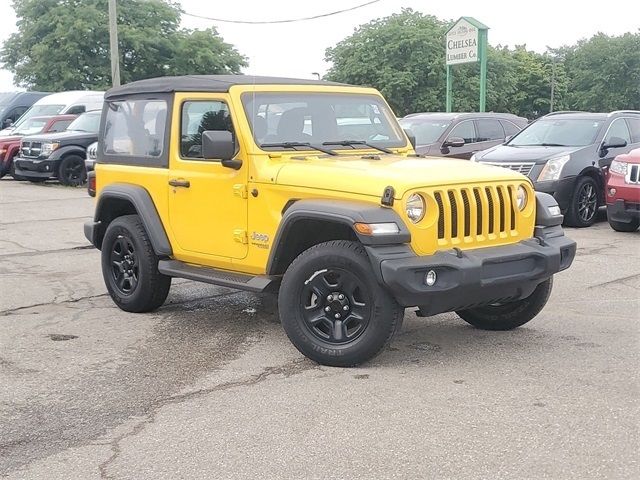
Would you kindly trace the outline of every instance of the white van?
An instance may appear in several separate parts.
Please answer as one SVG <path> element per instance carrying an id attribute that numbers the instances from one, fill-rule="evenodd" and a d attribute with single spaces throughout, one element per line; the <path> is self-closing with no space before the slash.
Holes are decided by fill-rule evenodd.
<path id="1" fill-rule="evenodd" d="M 30 117 L 63 114 L 78 114 L 91 110 L 102 109 L 104 98 L 104 92 L 100 91 L 68 91 L 48 95 L 42 98 L 35 103 L 9 128 L 0 131 L 0 136 L 5 136 L 10 134 L 13 130 Z"/>

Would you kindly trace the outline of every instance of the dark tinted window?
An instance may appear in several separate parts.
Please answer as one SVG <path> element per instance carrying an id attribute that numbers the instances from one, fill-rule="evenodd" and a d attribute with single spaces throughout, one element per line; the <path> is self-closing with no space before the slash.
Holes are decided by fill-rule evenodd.
<path id="1" fill-rule="evenodd" d="M 604 142 L 606 143 L 610 142 L 612 138 L 619 138 L 625 140 L 628 144 L 631 143 L 631 138 L 630 133 L 625 120 L 620 118 L 614 120 L 610 126 L 608 131 L 605 137 Z"/>
<path id="2" fill-rule="evenodd" d="M 505 136 L 503 128 L 498 120 L 490 119 L 480 119 L 476 121 L 477 125 L 478 132 L 477 141 L 503 140 Z"/>
<path id="3" fill-rule="evenodd" d="M 477 141 L 477 137 L 473 121 L 469 120 L 462 122 L 454 127 L 448 135 L 449 138 L 454 137 L 459 137 L 464 139 L 465 143 L 473 143 Z"/>
<path id="4" fill-rule="evenodd" d="M 509 121 L 501 121 L 501 123 L 504 129 L 506 137 L 507 136 L 514 135 L 520 131 L 520 128 L 516 125 Z"/>
<path id="5" fill-rule="evenodd" d="M 180 151 L 182 156 L 188 158 L 203 158 L 201 149 L 202 143 L 202 133 L 205 131 L 229 131 L 233 133 L 233 127 L 229 110 L 227 104 L 221 101 L 189 101 L 184 103 L 182 109 L 181 138 Z"/>
<path id="6" fill-rule="evenodd" d="M 109 102 L 106 117 L 104 131 L 104 153 L 111 155 L 117 155 L 143 157 L 158 157 L 162 155 L 167 115 L 167 106 L 165 100 L 152 100 L 140 99 L 136 100 L 118 101 Z M 99 123 L 100 115 L 96 115 Z M 76 123 L 82 116 L 73 122 Z"/>
<path id="7" fill-rule="evenodd" d="M 83 105 L 75 105 L 77 106 L 73 106 L 66 112 L 64 113 L 71 114 L 80 114 L 85 112 L 86 111 L 86 107 Z"/>
<path id="8" fill-rule="evenodd" d="M 50 127 L 48 131 L 51 132 L 60 132 L 66 130 L 69 125 L 71 124 L 72 120 L 61 120 L 53 123 Z"/>
<path id="9" fill-rule="evenodd" d="M 626 119 L 629 129 L 631 133 L 631 138 L 633 143 L 640 143 L 640 118 L 629 118 Z"/>

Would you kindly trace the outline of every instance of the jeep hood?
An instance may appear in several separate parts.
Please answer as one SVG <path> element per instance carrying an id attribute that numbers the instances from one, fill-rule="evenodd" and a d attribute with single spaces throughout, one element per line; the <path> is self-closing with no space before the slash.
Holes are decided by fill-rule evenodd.
<path id="1" fill-rule="evenodd" d="M 467 184 L 477 182 L 485 182 L 519 180 L 528 181 L 524 176 L 508 169 L 484 165 L 465 160 L 447 159 L 436 157 L 407 157 L 391 155 L 380 155 L 378 159 L 369 159 L 358 156 L 341 155 L 337 157 L 299 157 L 286 160 L 278 172 L 276 179 L 277 184 L 361 194 L 380 197 L 387 186 L 392 186 L 395 190 L 395 198 L 402 198 L 405 192 L 415 188 Z"/>

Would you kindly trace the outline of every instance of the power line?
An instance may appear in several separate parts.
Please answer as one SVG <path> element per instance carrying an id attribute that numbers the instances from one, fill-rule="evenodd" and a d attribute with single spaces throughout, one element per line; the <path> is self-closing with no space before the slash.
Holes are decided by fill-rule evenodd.
<path id="1" fill-rule="evenodd" d="M 254 21 L 236 20 L 215 18 L 184 12 L 181 13 L 186 16 L 224 23 L 243 24 L 249 24 L 253 25 L 262 24 L 276 24 L 289 23 L 312 20 L 331 16 L 355 10 L 378 2 L 381 0 L 373 0 L 345 9 L 322 14 L 306 17 L 290 19 L 263 21 Z"/>

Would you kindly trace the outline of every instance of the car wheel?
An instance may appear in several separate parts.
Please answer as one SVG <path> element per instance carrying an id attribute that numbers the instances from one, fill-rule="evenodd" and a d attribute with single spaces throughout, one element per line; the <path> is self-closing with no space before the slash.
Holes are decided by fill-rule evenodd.
<path id="1" fill-rule="evenodd" d="M 305 356 L 323 365 L 346 367 L 354 366 L 371 359 L 381 352 L 399 329 L 404 315 L 404 310 L 377 280 L 363 247 L 357 242 L 338 240 L 320 244 L 306 250 L 295 259 L 285 273 L 280 289 L 278 303 L 280 318 L 285 331 L 296 348 Z"/>
<path id="2" fill-rule="evenodd" d="M 105 234 L 101 248 L 101 254 L 102 272 L 107 289 L 111 297 L 118 307 L 125 311 L 137 313 L 153 311 L 161 306 L 166 299 L 171 285 L 171 277 L 163 275 L 158 271 L 158 258 L 153 249 L 147 233 L 138 215 L 125 215 L 117 218 L 110 223 Z"/>
<path id="3" fill-rule="evenodd" d="M 82 186 L 86 181 L 86 171 L 83 157 L 76 155 L 67 155 L 61 161 L 58 170 L 58 179 L 61 184 L 67 186 Z"/>
<path id="4" fill-rule="evenodd" d="M 608 218 L 609 225 L 616 231 L 621 232 L 635 232 L 640 226 L 640 219 L 631 220 L 629 223 L 621 222 L 616 221 Z"/>
<path id="5" fill-rule="evenodd" d="M 579 178 L 573 191 L 568 209 L 565 216 L 565 225 L 575 227 L 586 227 L 594 225 L 598 208 L 599 190 L 597 185 L 594 179 L 588 176 L 584 176 Z"/>
<path id="6" fill-rule="evenodd" d="M 551 293 L 553 282 L 552 277 L 537 286 L 533 293 L 529 296 L 523 299 L 512 302 L 485 306 L 462 310 L 456 312 L 463 320 L 477 328 L 485 330 L 501 331 L 514 329 L 523 325 L 533 319 L 544 307 Z"/>

